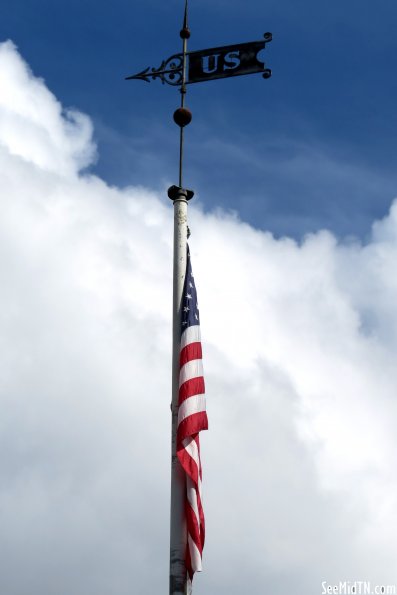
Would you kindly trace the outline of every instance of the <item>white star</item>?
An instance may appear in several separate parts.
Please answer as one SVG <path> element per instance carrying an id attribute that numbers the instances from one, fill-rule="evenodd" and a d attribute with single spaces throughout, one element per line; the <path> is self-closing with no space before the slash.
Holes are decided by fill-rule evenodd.
<path id="1" fill-rule="evenodd" d="M 192 288 L 195 286 L 190 282 L 189 283 L 189 287 Z"/>
<path id="2" fill-rule="evenodd" d="M 188 293 L 186 295 L 187 300 L 188 299 L 192 299 L 192 295 Z"/>
<path id="3" fill-rule="evenodd" d="M 186 306 L 185 308 L 184 306 L 184 312 L 188 312 L 190 309 L 190 308 Z"/>
<path id="4" fill-rule="evenodd" d="M 198 322 L 199 318 L 198 315 L 196 314 L 198 313 L 195 314 L 195 318 Z"/>

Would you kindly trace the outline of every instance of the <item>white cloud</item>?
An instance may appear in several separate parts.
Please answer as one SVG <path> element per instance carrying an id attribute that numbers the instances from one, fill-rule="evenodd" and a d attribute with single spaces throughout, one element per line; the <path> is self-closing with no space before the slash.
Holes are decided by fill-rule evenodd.
<path id="1" fill-rule="evenodd" d="M 88 117 L 74 110 L 63 110 L 60 104 L 40 79 L 33 77 L 27 65 L 20 59 L 12 42 L 1 43 L 0 56 L 0 84 L 1 88 L 0 111 L 1 144 L 13 155 L 17 155 L 47 171 L 68 175 L 89 164 L 94 156 L 94 148 L 91 140 L 92 126 Z"/>
<path id="2" fill-rule="evenodd" d="M 81 114 L 65 112 L 43 82 L 33 76 L 11 42 L 0 45 L 0 170 L 1 186 L 0 249 L 0 362 L 2 481 L 0 488 L 1 550 L 0 591 L 9 595 L 67 595 L 143 594 L 166 589 L 169 498 L 169 428 L 171 320 L 172 210 L 168 200 L 142 188 L 112 189 L 98 178 L 80 172 L 94 156 L 90 120 Z M 321 582 L 351 579 L 396 583 L 396 394 L 395 352 L 397 332 L 395 264 L 397 247 L 396 205 L 384 220 L 375 224 L 370 244 L 341 243 L 327 230 L 307 237 L 300 245 L 288 238 L 278 240 L 222 212 L 204 213 L 190 205 L 191 247 L 202 318 L 210 429 L 202 438 L 208 528 L 204 573 L 196 579 L 195 593 L 321 593 Z"/>

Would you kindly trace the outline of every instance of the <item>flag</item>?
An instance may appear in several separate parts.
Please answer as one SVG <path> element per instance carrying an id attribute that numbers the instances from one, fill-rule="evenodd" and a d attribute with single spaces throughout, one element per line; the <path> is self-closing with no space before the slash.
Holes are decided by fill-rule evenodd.
<path id="1" fill-rule="evenodd" d="M 202 570 L 202 554 L 205 536 L 205 525 L 201 494 L 202 471 L 200 453 L 199 431 L 208 429 L 208 425 L 204 395 L 205 389 L 203 373 L 199 313 L 197 302 L 197 294 L 191 267 L 189 247 L 187 247 L 187 261 L 185 281 L 181 305 L 181 329 L 179 391 L 177 438 L 177 455 L 186 475 L 185 513 L 187 532 L 186 561 L 186 568 L 191 582 L 195 572 Z"/>

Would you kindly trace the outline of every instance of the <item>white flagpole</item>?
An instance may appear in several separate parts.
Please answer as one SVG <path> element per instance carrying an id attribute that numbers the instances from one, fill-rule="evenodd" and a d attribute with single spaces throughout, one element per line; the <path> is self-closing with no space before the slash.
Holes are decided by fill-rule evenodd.
<path id="1" fill-rule="evenodd" d="M 185 473 L 182 468 L 176 453 L 176 440 L 178 421 L 179 380 L 179 366 L 181 323 L 181 303 L 186 271 L 187 249 L 187 204 L 186 191 L 178 187 L 178 192 L 174 201 L 174 251 L 173 274 L 173 341 L 172 374 L 172 447 L 171 482 L 170 565 L 170 595 L 188 595 L 187 578 L 185 561 L 187 534 L 184 507 L 185 507 L 186 481 Z"/>

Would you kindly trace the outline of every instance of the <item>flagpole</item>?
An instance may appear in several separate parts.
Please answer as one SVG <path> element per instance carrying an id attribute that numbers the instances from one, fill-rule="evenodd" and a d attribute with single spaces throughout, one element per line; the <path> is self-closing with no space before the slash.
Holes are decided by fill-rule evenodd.
<path id="1" fill-rule="evenodd" d="M 170 526 L 170 595 L 187 595 L 187 578 L 185 561 L 187 537 L 186 523 L 184 511 L 186 487 L 186 477 L 178 458 L 177 451 L 178 404 L 179 396 L 179 364 L 181 317 L 181 304 L 186 268 L 187 216 L 187 200 L 184 192 L 181 188 L 174 200 L 174 246 L 173 283 L 173 345 L 172 368 L 172 451 L 171 474 L 171 503 Z"/>
<path id="2" fill-rule="evenodd" d="M 168 188 L 168 196 L 173 201 L 174 211 L 173 274 L 173 323 L 172 378 L 171 500 L 170 521 L 170 560 L 169 595 L 191 595 L 191 576 L 200 569 L 205 530 L 201 499 L 201 468 L 198 433 L 208 428 L 204 396 L 204 380 L 201 375 L 193 380 L 201 379 L 202 383 L 197 389 L 197 394 L 189 395 L 189 403 L 185 403 L 187 379 L 181 390 L 183 417 L 178 425 L 181 330 L 182 322 L 189 325 L 184 331 L 198 326 L 199 317 L 196 303 L 195 319 L 186 321 L 184 317 L 190 311 L 189 302 L 192 296 L 187 291 L 184 297 L 183 292 L 187 263 L 187 240 L 189 233 L 187 222 L 187 203 L 195 193 L 183 186 L 184 127 L 190 123 L 193 114 L 185 107 L 186 85 L 234 76 L 261 73 L 265 79 L 271 77 L 271 71 L 258 55 L 273 38 L 270 32 L 264 34 L 264 40 L 187 52 L 187 41 L 190 37 L 187 15 L 189 0 L 185 0 L 184 22 L 180 35 L 183 42 L 182 53 L 174 54 L 162 62 L 159 68 L 149 67 L 125 79 L 149 82 L 156 79 L 173 86 L 180 86 L 181 104 L 172 117 L 180 128 L 179 185 Z M 190 420 L 199 413 L 201 413 L 187 433 L 186 420 Z M 177 428 L 186 441 L 177 445 Z M 194 280 L 189 271 L 189 286 L 194 288 Z M 196 465 L 199 474 L 191 472 L 190 464 Z M 183 379 L 186 372 L 187 360 L 183 366 Z M 178 453 L 184 465 L 183 470 L 178 457 Z M 187 352 L 184 348 L 183 357 L 187 357 Z M 186 543 L 189 535 L 189 551 Z M 188 529 L 186 525 L 186 515 L 188 519 Z M 177 452 L 178 445 L 182 449 Z"/>
<path id="3" fill-rule="evenodd" d="M 180 128 L 179 177 L 179 186 L 172 186 L 168 191 L 169 198 L 173 200 L 174 212 L 173 271 L 173 336 L 172 359 L 172 402 L 171 406 L 172 418 L 171 463 L 171 499 L 170 522 L 170 558 L 169 595 L 190 595 L 191 591 L 186 569 L 186 562 L 187 532 L 185 514 L 186 476 L 177 456 L 177 437 L 179 393 L 179 368 L 181 325 L 181 303 L 186 272 L 188 227 L 187 222 L 187 203 L 193 196 L 193 191 L 183 188 L 183 169 L 184 127 L 191 122 L 191 112 L 185 108 L 186 84 L 186 66 L 187 40 L 190 36 L 187 19 L 187 0 L 185 0 L 185 7 L 183 27 L 180 33 L 183 43 L 183 57 L 181 93 L 181 107 L 174 112 L 174 121 Z"/>

